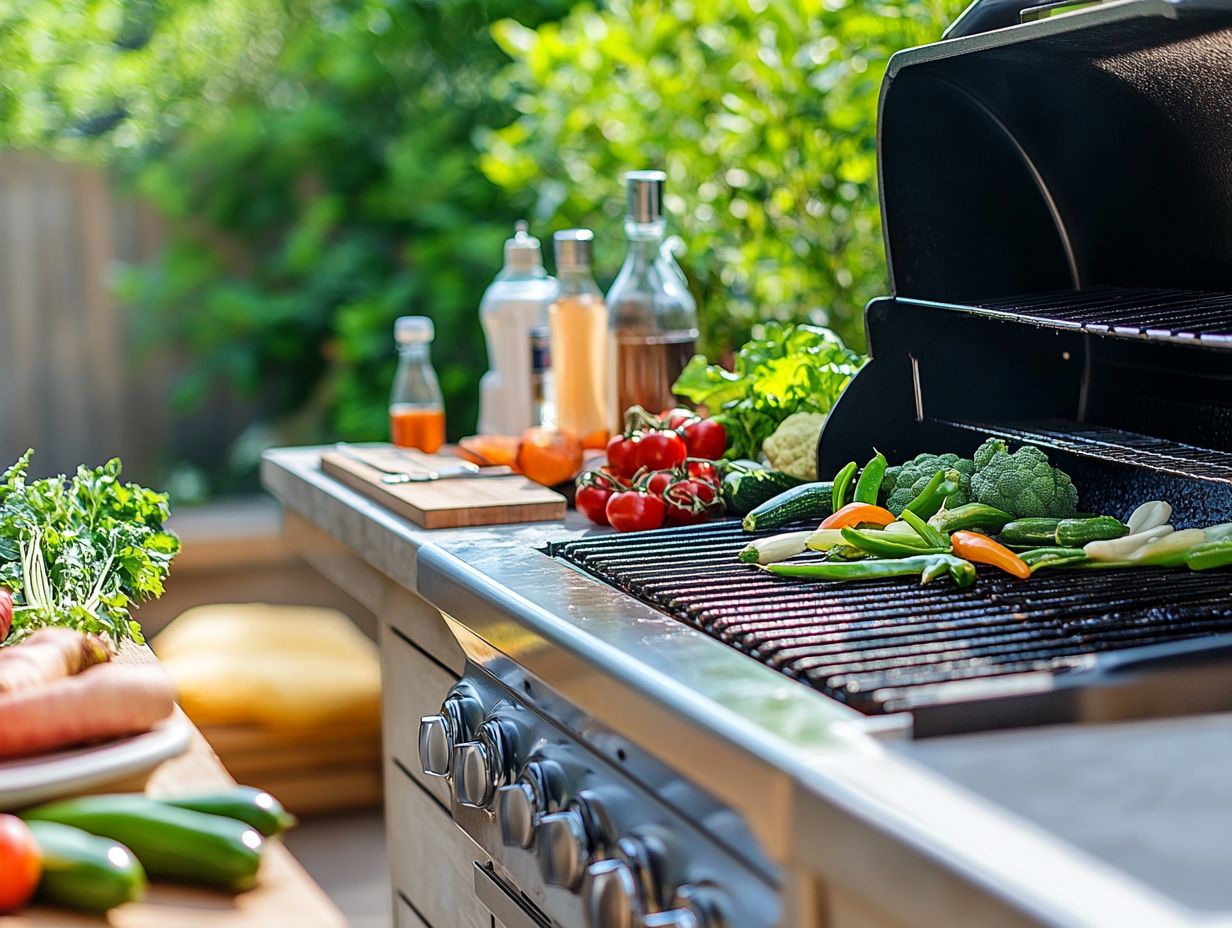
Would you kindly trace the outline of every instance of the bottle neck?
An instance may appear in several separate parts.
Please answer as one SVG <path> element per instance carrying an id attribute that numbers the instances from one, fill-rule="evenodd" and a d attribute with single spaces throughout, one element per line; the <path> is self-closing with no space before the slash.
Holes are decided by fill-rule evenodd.
<path id="1" fill-rule="evenodd" d="M 562 268 L 558 268 L 557 279 L 559 293 L 563 295 L 589 294 L 598 292 L 598 287 L 594 280 L 591 268 L 585 265 L 581 266 L 569 266 Z"/>
<path id="2" fill-rule="evenodd" d="M 628 256 L 626 260 L 636 260 L 653 261 L 657 259 L 666 233 L 666 223 L 661 220 L 649 223 L 640 223 L 627 218 L 624 227 L 629 246 Z"/>
<path id="3" fill-rule="evenodd" d="M 420 361 L 427 361 L 430 356 L 430 343 L 403 344 L 398 345 L 397 348 L 400 360 L 409 362 Z"/>

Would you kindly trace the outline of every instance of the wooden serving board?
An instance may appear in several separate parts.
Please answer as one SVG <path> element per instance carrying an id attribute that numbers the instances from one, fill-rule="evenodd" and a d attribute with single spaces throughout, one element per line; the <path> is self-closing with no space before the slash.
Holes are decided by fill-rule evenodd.
<path id="1" fill-rule="evenodd" d="M 335 450 L 322 453 L 321 464 L 323 472 L 424 528 L 429 529 L 563 520 L 567 502 L 563 496 L 522 476 L 448 479 L 424 483 L 383 484 L 381 471 Z M 363 445 L 354 450 L 376 464 L 395 470 L 407 468 L 409 462 L 390 446 Z M 435 456 L 429 460 L 442 467 L 457 465 L 459 459 Z"/>

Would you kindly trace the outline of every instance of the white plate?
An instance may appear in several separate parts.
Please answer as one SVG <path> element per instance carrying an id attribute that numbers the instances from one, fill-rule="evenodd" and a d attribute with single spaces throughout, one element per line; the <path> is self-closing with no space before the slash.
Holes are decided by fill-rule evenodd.
<path id="1" fill-rule="evenodd" d="M 185 718 L 177 713 L 146 733 L 103 744 L 10 760 L 0 761 L 0 810 L 15 810 L 47 799 L 78 793 L 96 786 L 149 770 L 164 760 L 182 753 L 190 743 L 192 728 Z"/>

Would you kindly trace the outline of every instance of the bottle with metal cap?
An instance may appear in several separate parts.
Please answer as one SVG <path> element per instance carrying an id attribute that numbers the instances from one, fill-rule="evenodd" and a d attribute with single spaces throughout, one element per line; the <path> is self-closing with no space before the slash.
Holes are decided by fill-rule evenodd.
<path id="1" fill-rule="evenodd" d="M 607 296 L 614 351 L 613 366 L 615 403 L 614 412 L 618 423 L 627 407 L 636 404 L 655 412 L 675 405 L 671 386 L 694 353 L 698 332 L 696 303 L 673 256 L 672 249 L 664 247 L 666 225 L 663 208 L 663 194 L 666 177 L 663 171 L 644 170 L 627 173 L 628 211 L 624 228 L 629 242 L 629 253 Z"/>
<path id="2" fill-rule="evenodd" d="M 480 306 L 481 321 L 487 345 L 489 369 L 481 380 L 478 431 L 482 434 L 520 435 L 523 430 L 537 424 L 534 405 L 532 360 L 533 352 L 531 330 L 547 325 L 547 310 L 556 292 L 556 281 L 545 273 L 539 240 L 529 234 L 527 222 L 518 221 L 513 236 L 505 242 L 503 267 L 484 293 Z"/>
<path id="3" fill-rule="evenodd" d="M 429 349 L 434 336 L 434 327 L 431 319 L 423 316 L 402 316 L 395 321 L 395 338 L 399 359 L 391 392 L 390 407 L 391 438 L 394 445 L 418 449 L 428 453 L 436 452 L 445 441 L 445 414 L 442 394 L 430 358 Z"/>
<path id="4" fill-rule="evenodd" d="M 601 448 L 607 441 L 611 403 L 609 392 L 609 340 L 608 313 L 602 294 L 594 280 L 591 268 L 593 233 L 585 228 L 556 232 L 554 238 L 558 291 L 549 308 L 549 318 L 557 426 L 573 431 L 586 447 Z"/>

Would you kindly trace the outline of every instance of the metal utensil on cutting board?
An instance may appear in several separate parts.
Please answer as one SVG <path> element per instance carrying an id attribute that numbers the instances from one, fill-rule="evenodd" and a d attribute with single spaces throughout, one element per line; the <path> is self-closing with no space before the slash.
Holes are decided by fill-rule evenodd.
<path id="1" fill-rule="evenodd" d="M 438 480 L 511 476 L 513 472 L 512 468 L 502 465 L 498 466 L 480 467 L 470 462 L 459 460 L 457 464 L 442 468 L 437 468 L 424 464 L 422 470 L 415 470 L 390 468 L 371 459 L 345 442 L 340 442 L 335 445 L 335 450 L 347 457 L 357 461 L 382 473 L 381 482 L 388 485 L 397 485 L 408 483 L 433 482 Z M 394 449 L 410 460 L 415 461 L 419 454 L 405 449 Z"/>

